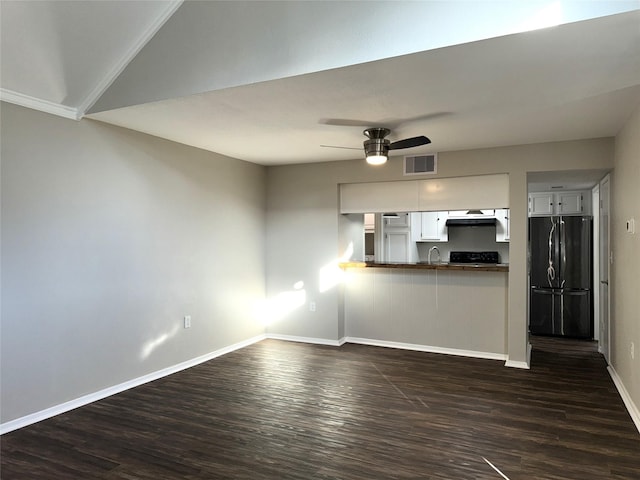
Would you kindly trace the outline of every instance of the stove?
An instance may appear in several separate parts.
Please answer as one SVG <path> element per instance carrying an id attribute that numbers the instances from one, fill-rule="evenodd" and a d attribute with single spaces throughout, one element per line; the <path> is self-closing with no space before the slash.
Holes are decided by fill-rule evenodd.
<path id="1" fill-rule="evenodd" d="M 449 261 L 451 263 L 485 264 L 496 264 L 500 263 L 499 254 L 497 251 L 474 252 L 470 251 L 451 251 Z"/>

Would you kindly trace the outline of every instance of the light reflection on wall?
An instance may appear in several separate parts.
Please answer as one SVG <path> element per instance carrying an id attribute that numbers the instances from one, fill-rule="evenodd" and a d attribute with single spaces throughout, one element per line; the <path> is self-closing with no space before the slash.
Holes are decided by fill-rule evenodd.
<path id="1" fill-rule="evenodd" d="M 143 345 L 140 355 L 140 359 L 144 360 L 149 357 L 154 350 L 171 338 L 176 335 L 179 329 L 178 325 L 175 325 L 172 329 L 160 335 L 155 338 L 150 340 Z"/>
<path id="2" fill-rule="evenodd" d="M 354 250 L 353 242 L 350 242 L 344 253 L 339 257 L 321 268 L 319 274 L 319 292 L 324 293 L 337 285 L 343 281 L 345 274 L 344 270 L 340 268 L 339 263 L 351 260 Z"/>
<path id="3" fill-rule="evenodd" d="M 258 316 L 264 325 L 269 325 L 276 321 L 281 319 L 294 310 L 306 304 L 306 292 L 303 281 L 296 281 L 293 286 L 293 290 L 284 291 L 272 298 L 266 300 L 262 309 L 258 312 Z"/>

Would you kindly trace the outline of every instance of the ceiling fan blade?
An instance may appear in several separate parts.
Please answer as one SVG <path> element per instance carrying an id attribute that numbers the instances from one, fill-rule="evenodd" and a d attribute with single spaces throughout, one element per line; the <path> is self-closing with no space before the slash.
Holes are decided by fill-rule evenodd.
<path id="1" fill-rule="evenodd" d="M 362 127 L 377 127 L 382 125 L 378 123 L 363 120 L 351 119 L 324 118 L 320 119 L 318 123 L 326 125 L 337 126 Z"/>
<path id="2" fill-rule="evenodd" d="M 424 145 L 431 143 L 430 139 L 424 136 L 417 136 L 419 137 L 414 137 L 394 142 L 389 145 L 389 150 L 403 149 L 408 148 Z"/>
<path id="3" fill-rule="evenodd" d="M 362 150 L 362 147 L 347 147 L 343 146 L 325 145 L 321 144 L 320 147 L 330 148 L 347 149 L 358 150 Z"/>

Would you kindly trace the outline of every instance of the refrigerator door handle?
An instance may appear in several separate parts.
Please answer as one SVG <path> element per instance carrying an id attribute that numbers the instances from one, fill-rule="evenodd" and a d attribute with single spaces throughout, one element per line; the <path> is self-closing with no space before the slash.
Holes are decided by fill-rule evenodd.
<path id="1" fill-rule="evenodd" d="M 533 288 L 532 291 L 534 293 L 546 295 L 561 295 L 563 294 L 559 291 L 551 290 L 547 288 Z"/>
<path id="2" fill-rule="evenodd" d="M 553 265 L 553 239 L 556 227 L 556 223 L 553 217 L 551 217 L 551 222 L 552 226 L 549 232 L 548 241 L 548 258 L 547 279 L 550 287 L 553 287 L 553 280 L 555 280 L 556 274 L 555 269 Z"/>
<path id="3" fill-rule="evenodd" d="M 566 280 L 565 276 L 566 264 L 566 246 L 565 223 L 563 217 L 560 217 L 560 229 L 560 258 L 560 276 L 561 282 L 560 287 L 563 288 L 565 284 Z"/>

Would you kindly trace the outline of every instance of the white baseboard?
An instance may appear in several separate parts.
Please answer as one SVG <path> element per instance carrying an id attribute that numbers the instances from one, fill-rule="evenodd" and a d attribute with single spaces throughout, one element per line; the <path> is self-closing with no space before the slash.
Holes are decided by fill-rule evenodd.
<path id="1" fill-rule="evenodd" d="M 516 361 L 507 359 L 505 363 L 505 367 L 525 369 L 530 369 L 531 357 L 532 345 L 529 343 L 527 343 L 527 357 L 526 361 Z"/>
<path id="2" fill-rule="evenodd" d="M 615 370 L 612 366 L 608 366 L 607 369 L 628 411 L 638 431 L 640 432 L 640 411 L 633 401 L 631 397 L 625 387 L 622 381 Z"/>
<path id="3" fill-rule="evenodd" d="M 322 345 L 335 346 L 340 346 L 344 343 L 344 339 L 338 340 L 332 340 L 320 338 L 312 337 L 304 337 L 271 333 L 267 333 L 265 337 L 271 339 L 305 343 Z"/>
<path id="4" fill-rule="evenodd" d="M 467 357 L 496 360 L 506 360 L 507 356 L 504 354 L 489 352 L 476 351 L 430 346 L 426 345 L 395 342 L 380 340 L 352 337 L 345 337 L 344 343 L 351 343 L 383 347 L 417 351 L 432 353 L 436 353 Z"/>
<path id="5" fill-rule="evenodd" d="M 10 432 L 52 417 L 72 410 L 127 390 L 178 372 L 255 343 L 265 339 L 266 335 L 262 334 L 257 336 L 172 366 L 101 390 L 66 402 L 26 416 L 7 422 L 0 424 L 0 435 Z"/>

